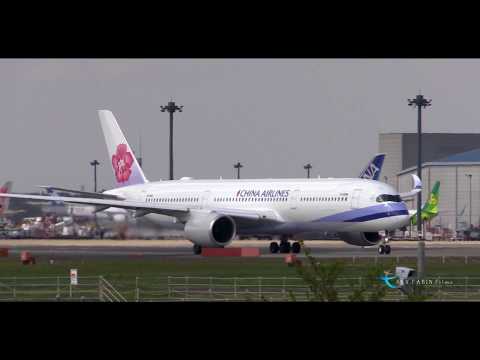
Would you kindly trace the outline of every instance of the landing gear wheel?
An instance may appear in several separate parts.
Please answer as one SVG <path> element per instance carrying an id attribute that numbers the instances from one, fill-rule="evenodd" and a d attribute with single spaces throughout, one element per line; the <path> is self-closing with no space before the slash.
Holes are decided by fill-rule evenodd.
<path id="1" fill-rule="evenodd" d="M 275 253 L 279 252 L 280 248 L 277 242 L 271 242 L 269 248 L 271 253 Z"/>
<path id="2" fill-rule="evenodd" d="M 381 255 L 385 253 L 385 247 L 384 245 L 380 245 L 378 248 L 378 253 Z"/>
<path id="3" fill-rule="evenodd" d="M 300 254 L 301 247 L 299 242 L 294 242 L 292 245 L 292 253 L 298 254 L 299 252 Z"/>
<path id="4" fill-rule="evenodd" d="M 193 251 L 195 255 L 200 255 L 202 250 L 202 247 L 199 245 L 195 244 L 193 247 Z"/>
<path id="5" fill-rule="evenodd" d="M 280 252 L 283 253 L 290 253 L 291 249 L 291 247 L 290 242 L 286 241 L 280 243 Z"/>
<path id="6" fill-rule="evenodd" d="M 391 247 L 388 245 L 386 245 L 384 246 L 385 250 L 385 254 L 388 254 L 386 255 L 390 254 L 391 250 Z"/>

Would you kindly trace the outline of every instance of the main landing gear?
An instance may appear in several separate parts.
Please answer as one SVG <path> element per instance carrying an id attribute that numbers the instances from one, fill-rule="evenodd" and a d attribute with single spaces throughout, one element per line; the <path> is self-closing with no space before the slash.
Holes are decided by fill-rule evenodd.
<path id="1" fill-rule="evenodd" d="M 202 247 L 200 245 L 194 244 L 193 249 L 194 254 L 196 255 L 200 255 L 202 250 Z"/>
<path id="2" fill-rule="evenodd" d="M 390 245 L 387 244 L 389 241 L 390 240 L 388 231 L 385 231 L 385 237 L 381 244 L 379 245 L 378 249 L 378 253 L 381 255 L 385 254 L 386 255 L 390 254 L 391 253 L 391 249 Z"/>
<path id="3" fill-rule="evenodd" d="M 289 252 L 295 253 L 299 253 L 301 249 L 300 244 L 299 242 L 293 242 L 292 244 L 288 241 L 288 237 L 282 236 L 280 240 L 280 242 L 271 242 L 269 248 L 271 253 L 291 253 Z"/>

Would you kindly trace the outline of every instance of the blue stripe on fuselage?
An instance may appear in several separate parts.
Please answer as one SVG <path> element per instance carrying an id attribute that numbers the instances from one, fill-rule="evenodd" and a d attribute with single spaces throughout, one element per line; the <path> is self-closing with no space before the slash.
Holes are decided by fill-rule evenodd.
<path id="1" fill-rule="evenodd" d="M 402 215 L 408 215 L 408 211 L 406 205 L 403 203 L 396 203 L 390 202 L 358 209 L 351 210 L 336 214 L 328 216 L 314 220 L 314 222 L 362 222 L 388 217 Z"/>

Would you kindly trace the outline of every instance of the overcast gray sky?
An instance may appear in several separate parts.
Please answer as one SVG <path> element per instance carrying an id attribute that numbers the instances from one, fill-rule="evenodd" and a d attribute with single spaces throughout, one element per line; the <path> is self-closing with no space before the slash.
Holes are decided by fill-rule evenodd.
<path id="1" fill-rule="evenodd" d="M 88 191 L 93 189 L 93 172 L 89 162 L 97 158 L 101 164 L 98 172 L 99 188 L 110 188 L 115 184 L 97 114 L 98 109 L 112 109 L 132 148 L 137 150 L 140 133 L 143 141 L 144 172 L 150 181 L 168 177 L 168 114 L 160 112 L 160 105 L 165 105 L 171 97 L 179 104 L 184 105 L 184 112 L 176 114 L 174 129 L 175 177 L 190 176 L 197 178 L 232 178 L 234 174 L 233 164 L 239 160 L 244 164 L 242 178 L 289 177 L 305 177 L 303 165 L 310 161 L 313 176 L 355 177 L 372 155 L 378 151 L 378 133 L 383 132 L 416 131 L 416 112 L 407 105 L 407 98 L 415 96 L 419 90 L 434 101 L 424 116 L 424 132 L 480 132 L 477 105 L 480 99 L 480 60 L 348 59 L 60 59 L 1 59 L 0 64 L 0 110 L 1 120 L 0 143 L 2 175 L 0 181 L 14 180 L 14 192 L 33 191 L 36 185 L 56 185 L 78 189 L 83 183 Z"/>

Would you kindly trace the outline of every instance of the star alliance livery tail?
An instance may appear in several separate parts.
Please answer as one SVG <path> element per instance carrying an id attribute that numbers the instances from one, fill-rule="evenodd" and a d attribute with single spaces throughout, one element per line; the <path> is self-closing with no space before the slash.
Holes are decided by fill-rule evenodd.
<path id="1" fill-rule="evenodd" d="M 138 163 L 136 158 L 116 120 L 112 112 L 108 110 L 98 110 L 101 125 L 105 139 L 109 156 L 116 181 L 117 187 L 121 187 L 131 185 L 143 184 L 148 182 L 144 175 L 142 170 Z"/>
<path id="2" fill-rule="evenodd" d="M 367 165 L 364 169 L 359 176 L 359 177 L 364 179 L 379 180 L 380 175 L 383 164 L 385 158 L 385 154 L 377 154 Z"/>

